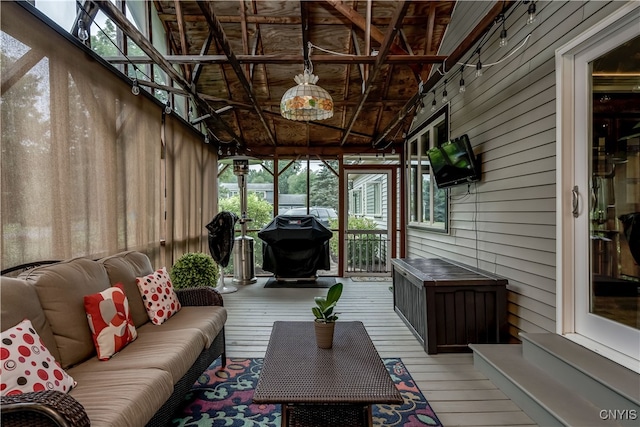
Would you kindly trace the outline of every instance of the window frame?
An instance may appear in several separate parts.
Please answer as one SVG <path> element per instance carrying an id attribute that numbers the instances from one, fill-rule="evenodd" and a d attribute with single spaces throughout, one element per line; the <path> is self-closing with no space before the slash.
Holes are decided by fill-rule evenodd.
<path id="1" fill-rule="evenodd" d="M 432 232 L 449 234 L 449 188 L 438 189 L 426 154 L 427 149 L 433 147 L 438 139 L 434 137 L 436 128 L 443 126 L 446 137 L 444 141 L 450 140 L 449 115 L 449 106 L 445 105 L 412 131 L 406 138 L 406 151 L 405 155 L 406 161 L 405 171 L 406 175 L 406 183 L 407 223 L 410 228 L 418 228 Z M 436 191 L 445 191 L 444 221 L 440 227 L 441 222 L 434 221 L 434 205 L 433 201 Z M 424 219 L 423 186 L 425 173 L 429 174 L 430 189 L 429 193 L 430 197 L 428 204 L 430 221 Z M 425 141 L 430 145 L 426 150 L 423 146 Z"/>
<path id="2" fill-rule="evenodd" d="M 366 182 L 364 185 L 364 192 L 365 196 L 364 207 L 364 215 L 374 217 L 382 217 L 382 211 L 381 207 L 382 203 L 382 192 L 381 183 L 377 181 L 373 181 L 371 182 Z M 369 211 L 369 197 L 370 193 L 374 200 L 372 204 L 373 212 Z"/>
<path id="3" fill-rule="evenodd" d="M 349 190 L 349 195 L 351 203 L 350 206 L 353 206 L 354 210 L 351 213 L 356 216 L 363 216 L 363 194 L 362 187 L 357 187 Z"/>

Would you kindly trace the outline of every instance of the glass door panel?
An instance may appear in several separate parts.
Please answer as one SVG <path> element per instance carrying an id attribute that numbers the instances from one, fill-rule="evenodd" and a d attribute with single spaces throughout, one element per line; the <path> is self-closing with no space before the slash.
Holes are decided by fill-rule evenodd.
<path id="1" fill-rule="evenodd" d="M 635 329 L 640 329 L 639 301 L 640 297 L 640 92 L 640 67 L 638 61 L 625 60 L 640 52 L 640 37 L 637 37 L 596 58 L 589 63 L 591 74 L 591 142 L 589 234 L 591 240 L 589 310 L 592 314 Z"/>

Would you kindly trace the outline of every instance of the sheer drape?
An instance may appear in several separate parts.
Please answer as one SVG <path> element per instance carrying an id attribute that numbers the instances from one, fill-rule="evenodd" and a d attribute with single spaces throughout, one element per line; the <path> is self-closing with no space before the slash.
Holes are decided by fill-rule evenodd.
<path id="1" fill-rule="evenodd" d="M 2 268 L 43 259 L 63 259 L 75 256 L 99 257 L 130 248 L 148 253 L 154 265 L 169 264 L 184 251 L 206 251 L 206 224 L 215 213 L 215 197 L 210 194 L 216 187 L 215 154 L 204 145 L 200 136 L 177 119 L 168 115 L 165 126 L 166 155 L 162 158 L 162 108 L 145 97 L 132 95 L 129 86 L 88 55 L 19 6 L 8 2 L 2 4 L 1 48 L 2 85 L 1 182 Z M 163 255 L 161 244 L 163 238 L 169 251 Z"/>

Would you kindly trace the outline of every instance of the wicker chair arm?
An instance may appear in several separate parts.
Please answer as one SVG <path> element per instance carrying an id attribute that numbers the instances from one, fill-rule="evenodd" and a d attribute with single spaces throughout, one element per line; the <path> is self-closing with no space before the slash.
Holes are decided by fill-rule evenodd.
<path id="1" fill-rule="evenodd" d="M 27 426 L 31 427 L 42 426 L 77 427 L 90 426 L 90 421 L 82 405 L 70 395 L 57 391 L 44 391 L 42 392 L 33 392 L 9 396 L 2 396 L 0 401 L 3 426 Z"/>
<path id="2" fill-rule="evenodd" d="M 194 288 L 175 289 L 175 291 L 181 304 L 185 306 L 209 306 L 207 305 L 223 306 L 223 299 L 221 294 L 213 288 L 209 287 L 198 287 Z"/>

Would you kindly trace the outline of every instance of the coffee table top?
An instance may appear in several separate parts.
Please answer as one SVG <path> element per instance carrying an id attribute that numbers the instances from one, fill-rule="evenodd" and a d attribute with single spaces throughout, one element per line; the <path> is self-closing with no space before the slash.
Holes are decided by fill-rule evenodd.
<path id="1" fill-rule="evenodd" d="M 290 322 L 276 321 L 274 325 L 253 399 L 254 403 L 291 403 L 402 403 L 403 399 L 390 377 L 362 322 L 336 322 L 332 349 L 319 349 L 315 342 L 314 322 Z"/>

